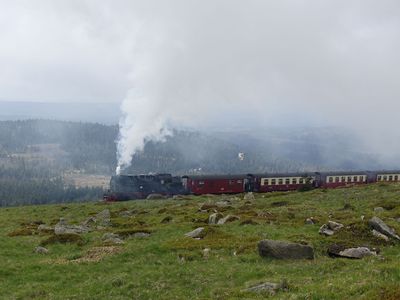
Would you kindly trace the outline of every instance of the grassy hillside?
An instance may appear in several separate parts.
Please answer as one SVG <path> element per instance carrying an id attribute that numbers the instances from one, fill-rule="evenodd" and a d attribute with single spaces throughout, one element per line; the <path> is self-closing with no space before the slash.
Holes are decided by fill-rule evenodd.
<path id="1" fill-rule="evenodd" d="M 374 215 L 374 208 L 379 206 L 386 209 L 377 216 L 400 233 L 400 224 L 396 220 L 400 215 L 400 185 L 377 185 L 323 191 L 258 194 L 253 202 L 245 202 L 242 196 L 220 196 L 190 197 L 178 200 L 133 201 L 113 204 L 94 203 L 32 206 L 0 209 L 0 261 L 0 293 L 2 299 L 243 299 L 262 299 L 270 295 L 242 291 L 247 287 L 262 282 L 279 282 L 285 279 L 288 283 L 288 291 L 280 291 L 272 298 L 277 299 L 400 299 L 400 242 L 385 242 L 373 237 L 366 222 Z M 105 209 L 111 210 L 111 225 L 97 228 L 91 232 L 72 238 L 70 243 L 59 243 L 51 233 L 39 233 L 36 229 L 39 223 L 54 225 L 62 217 L 72 224 L 78 224 Z M 262 259 L 257 252 L 257 243 L 264 238 L 304 243 L 314 246 L 316 257 L 314 261 Z M 339 243 L 348 246 L 367 246 L 380 248 L 380 255 L 356 260 L 329 257 L 325 252 L 331 243 Z M 198 211 L 203 203 L 213 204 L 227 198 L 232 200 L 232 205 L 213 207 L 225 214 L 239 215 L 240 220 L 222 225 L 208 225 L 204 222 L 212 212 Z M 126 238 L 123 245 L 105 245 L 101 238 L 106 231 L 126 236 L 135 232 L 150 232 L 151 236 Z M 330 238 L 318 234 L 319 227 L 329 220 L 341 222 L 346 226 Z M 199 226 L 206 227 L 207 234 L 204 239 L 196 240 L 183 235 Z M 40 243 L 49 249 L 49 254 L 38 254 L 33 251 Z M 304 220 L 312 215 L 318 222 L 314 225 L 305 225 Z M 209 257 L 203 257 L 204 248 L 210 248 Z"/>

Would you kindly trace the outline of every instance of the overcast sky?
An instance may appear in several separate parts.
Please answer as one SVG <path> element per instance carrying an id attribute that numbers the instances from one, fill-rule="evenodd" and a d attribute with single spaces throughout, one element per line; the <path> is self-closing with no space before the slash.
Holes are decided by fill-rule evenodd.
<path id="1" fill-rule="evenodd" d="M 231 123 L 244 113 L 269 125 L 279 125 L 279 120 L 302 119 L 310 123 L 343 125 L 348 128 L 368 131 L 378 137 L 390 133 L 396 141 L 400 136 L 394 128 L 400 126 L 397 115 L 400 107 L 400 5 L 400 1 L 336 0 L 329 1 L 313 0 L 270 1 L 264 0 L 171 0 L 109 1 L 59 0 L 11 1 L 0 0 L 0 100 L 115 102 L 117 106 L 123 101 L 122 110 L 126 117 L 123 125 L 128 136 L 153 126 L 141 139 L 150 137 L 167 125 L 198 126 L 224 119 Z"/>

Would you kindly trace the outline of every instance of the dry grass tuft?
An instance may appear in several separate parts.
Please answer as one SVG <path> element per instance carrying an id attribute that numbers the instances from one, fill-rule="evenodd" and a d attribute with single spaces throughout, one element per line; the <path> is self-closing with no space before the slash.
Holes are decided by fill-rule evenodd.
<path id="1" fill-rule="evenodd" d="M 78 245 L 84 245 L 85 243 L 84 239 L 79 235 L 75 234 L 61 234 L 59 235 L 53 235 L 48 238 L 44 240 L 39 244 L 42 246 L 44 246 L 57 243 L 65 244 L 66 243 L 75 243 Z"/>

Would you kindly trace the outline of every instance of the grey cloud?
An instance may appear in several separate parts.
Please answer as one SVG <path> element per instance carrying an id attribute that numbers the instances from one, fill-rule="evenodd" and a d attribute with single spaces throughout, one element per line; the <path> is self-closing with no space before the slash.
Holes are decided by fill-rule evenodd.
<path id="1" fill-rule="evenodd" d="M 0 36 L 3 44 L 0 50 L 0 99 L 64 99 L 94 101 L 123 101 L 122 108 L 125 117 L 121 122 L 121 137 L 119 145 L 119 156 L 121 165 L 127 165 L 133 153 L 141 149 L 146 139 L 161 139 L 169 131 L 164 129 L 180 126 L 199 127 L 226 126 L 237 123 L 238 115 L 243 123 L 255 123 L 261 125 L 279 124 L 285 116 L 306 123 L 324 125 L 339 125 L 358 132 L 365 137 L 366 145 L 380 151 L 383 144 L 386 152 L 396 153 L 399 139 L 397 113 L 399 106 L 400 86 L 397 82 L 400 74 L 400 28 L 399 23 L 400 5 L 398 1 L 236 1 L 220 0 L 206 1 L 184 0 L 158 1 L 0 1 Z"/>

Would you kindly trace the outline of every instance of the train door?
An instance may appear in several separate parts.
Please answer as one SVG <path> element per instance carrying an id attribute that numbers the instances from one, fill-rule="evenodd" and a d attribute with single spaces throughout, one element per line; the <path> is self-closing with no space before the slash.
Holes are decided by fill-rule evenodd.
<path id="1" fill-rule="evenodd" d="M 254 178 L 253 176 L 249 174 L 244 180 L 243 183 L 244 181 L 244 192 L 253 192 L 254 190 Z"/>

